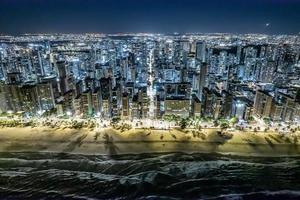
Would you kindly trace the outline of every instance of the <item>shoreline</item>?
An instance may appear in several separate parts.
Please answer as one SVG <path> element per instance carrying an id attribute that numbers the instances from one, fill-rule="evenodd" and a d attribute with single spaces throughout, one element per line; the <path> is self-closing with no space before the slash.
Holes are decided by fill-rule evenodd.
<path id="1" fill-rule="evenodd" d="M 217 133 L 219 128 L 210 128 L 199 131 L 194 129 L 182 130 L 175 129 L 166 130 L 133 129 L 122 132 L 112 128 L 104 128 L 100 130 L 80 129 L 55 129 L 44 127 L 26 128 L 2 128 L 0 131 L 0 152 L 35 152 L 64 153 L 90 155 L 121 155 L 132 154 L 155 153 L 170 153 L 174 152 L 193 153 L 214 153 L 236 155 L 277 157 L 290 156 L 300 156 L 300 133 L 297 132 L 289 135 L 283 135 L 273 132 L 245 132 L 237 131 L 227 134 L 231 137 L 222 137 Z"/>

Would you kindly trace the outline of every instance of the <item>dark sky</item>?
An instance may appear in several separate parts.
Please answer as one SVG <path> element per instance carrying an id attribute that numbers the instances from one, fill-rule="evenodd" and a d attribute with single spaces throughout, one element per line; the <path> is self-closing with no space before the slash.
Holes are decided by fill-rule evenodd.
<path id="1" fill-rule="evenodd" d="M 106 33 L 129 32 L 151 32 L 155 33 L 190 32 L 219 32 L 242 33 L 261 33 L 278 34 L 282 33 L 295 34 L 300 32 L 300 0 L 189 0 L 0 0 L 0 33 L 16 34 L 23 33 L 82 33 L 101 32 Z M 269 26 L 265 25 L 269 22 Z"/>

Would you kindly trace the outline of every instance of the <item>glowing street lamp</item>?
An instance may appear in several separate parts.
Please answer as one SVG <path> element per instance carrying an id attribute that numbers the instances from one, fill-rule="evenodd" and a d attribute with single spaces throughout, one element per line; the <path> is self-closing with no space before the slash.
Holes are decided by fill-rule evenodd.
<path id="1" fill-rule="evenodd" d="M 38 115 L 42 115 L 43 114 L 43 110 L 38 110 L 37 113 Z"/>
<path id="2" fill-rule="evenodd" d="M 101 113 L 99 112 L 97 112 L 96 115 L 96 117 L 100 117 Z"/>
<path id="3" fill-rule="evenodd" d="M 67 111 L 66 113 L 69 118 L 72 114 L 70 111 Z"/>

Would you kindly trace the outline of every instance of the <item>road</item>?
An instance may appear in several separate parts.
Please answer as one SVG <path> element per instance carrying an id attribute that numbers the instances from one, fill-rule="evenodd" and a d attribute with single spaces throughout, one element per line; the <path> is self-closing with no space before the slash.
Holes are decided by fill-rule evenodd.
<path id="1" fill-rule="evenodd" d="M 153 83 L 155 79 L 153 71 L 154 56 L 153 55 L 154 51 L 152 48 L 149 53 L 149 59 L 148 63 L 149 67 L 149 81 L 150 85 L 148 85 L 147 92 L 147 93 L 149 97 L 149 117 L 150 119 L 154 119 L 155 117 L 155 109 L 156 111 L 155 104 L 155 98 L 156 92 L 155 92 L 153 87 Z"/>

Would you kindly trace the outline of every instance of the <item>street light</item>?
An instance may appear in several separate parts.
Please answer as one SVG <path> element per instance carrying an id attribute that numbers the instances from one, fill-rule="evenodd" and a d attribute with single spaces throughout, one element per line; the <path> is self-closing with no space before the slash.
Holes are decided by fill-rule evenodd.
<path id="1" fill-rule="evenodd" d="M 37 111 L 38 115 L 42 115 L 44 111 L 43 110 L 39 110 Z"/>
<path id="2" fill-rule="evenodd" d="M 66 113 L 69 118 L 72 114 L 70 111 L 67 111 Z"/>

